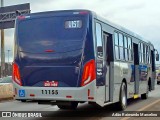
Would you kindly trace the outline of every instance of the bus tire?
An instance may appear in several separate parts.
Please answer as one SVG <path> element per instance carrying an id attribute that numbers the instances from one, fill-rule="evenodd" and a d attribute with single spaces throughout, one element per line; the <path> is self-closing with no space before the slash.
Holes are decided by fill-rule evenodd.
<path id="1" fill-rule="evenodd" d="M 26 100 L 19 100 L 22 102 L 26 102 Z"/>
<path id="2" fill-rule="evenodd" d="M 120 91 L 119 100 L 118 106 L 119 110 L 125 110 L 127 106 L 127 93 L 126 84 L 123 82 L 121 85 Z"/>
<path id="3" fill-rule="evenodd" d="M 149 88 L 150 88 L 148 84 L 146 93 L 142 94 L 141 95 L 142 100 L 143 99 L 147 99 L 148 98 Z"/>
<path id="4" fill-rule="evenodd" d="M 72 110 L 77 109 L 78 103 L 79 102 L 71 102 L 71 104 L 69 105 L 58 105 L 57 104 L 58 108 L 63 109 L 71 109 Z"/>

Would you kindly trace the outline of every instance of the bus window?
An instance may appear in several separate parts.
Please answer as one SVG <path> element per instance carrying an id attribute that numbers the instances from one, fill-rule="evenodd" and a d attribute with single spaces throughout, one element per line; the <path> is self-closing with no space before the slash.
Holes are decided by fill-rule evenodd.
<path id="1" fill-rule="evenodd" d="M 96 33 L 97 47 L 97 57 L 99 58 L 103 58 L 103 53 L 102 40 L 102 32 L 101 25 L 98 23 L 96 23 Z"/>
<path id="2" fill-rule="evenodd" d="M 118 61 L 119 57 L 119 47 L 117 46 L 119 46 L 118 33 L 115 32 L 114 35 L 114 39 L 115 43 L 114 41 L 115 45 L 115 57 Z"/>
<path id="3" fill-rule="evenodd" d="M 128 37 L 124 36 L 124 46 L 126 49 L 128 45 L 127 38 Z"/>
<path id="4" fill-rule="evenodd" d="M 144 43 L 143 48 L 143 57 L 144 61 L 143 59 L 144 63 L 146 63 L 146 53 L 145 55 L 146 51 L 146 47 Z"/>
<path id="5" fill-rule="evenodd" d="M 146 63 L 148 63 L 148 46 L 146 46 L 146 57 L 145 55 L 146 59 Z"/>
<path id="6" fill-rule="evenodd" d="M 142 62 L 142 58 L 141 51 L 141 43 L 139 43 L 139 61 Z"/>
<path id="7" fill-rule="evenodd" d="M 127 38 L 128 37 L 124 36 L 124 42 L 125 54 L 125 60 L 128 61 L 128 47 L 127 49 L 128 43 Z"/>
<path id="8" fill-rule="evenodd" d="M 123 47 L 123 36 L 120 32 L 119 35 L 119 46 Z"/>
<path id="9" fill-rule="evenodd" d="M 148 63 L 150 64 L 151 63 L 150 58 L 151 55 L 150 50 L 151 52 L 149 45 L 148 48 Z"/>
<path id="10" fill-rule="evenodd" d="M 128 53 L 129 57 L 129 61 L 132 61 L 132 41 L 130 37 L 128 37 L 128 51 L 129 55 Z"/>
<path id="11" fill-rule="evenodd" d="M 116 33 L 114 33 L 115 45 L 119 46 L 117 45 L 119 45 L 118 38 L 118 34 Z"/>
<path id="12" fill-rule="evenodd" d="M 123 60 L 124 58 L 124 54 L 123 41 L 123 36 L 120 32 L 119 34 L 119 45 L 120 55 L 120 59 Z"/>
<path id="13" fill-rule="evenodd" d="M 125 49 L 125 60 L 128 61 L 128 49 Z"/>
<path id="14" fill-rule="evenodd" d="M 141 43 L 141 62 L 143 63 L 144 62 L 143 55 L 143 43 Z"/>
<path id="15" fill-rule="evenodd" d="M 131 49 L 132 47 L 132 42 L 130 37 L 128 37 L 128 49 Z"/>
<path id="16" fill-rule="evenodd" d="M 115 56 L 118 61 L 119 58 L 119 51 L 118 46 L 115 46 Z"/>

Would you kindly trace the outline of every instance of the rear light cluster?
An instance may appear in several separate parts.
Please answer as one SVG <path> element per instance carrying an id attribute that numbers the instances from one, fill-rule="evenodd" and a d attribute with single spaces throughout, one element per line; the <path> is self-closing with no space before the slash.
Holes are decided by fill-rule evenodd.
<path id="1" fill-rule="evenodd" d="M 83 11 L 79 12 L 79 14 L 84 15 L 90 13 L 87 11 Z"/>
<path id="2" fill-rule="evenodd" d="M 12 76 L 14 81 L 19 85 L 22 86 L 22 83 L 19 69 L 18 65 L 15 63 L 13 63 L 13 67 L 12 65 L 13 69 Z"/>
<path id="3" fill-rule="evenodd" d="M 95 61 L 93 60 L 91 60 L 85 64 L 83 71 L 82 79 L 81 86 L 85 86 L 86 85 L 94 80 L 95 80 L 96 76 L 95 65 Z"/>
<path id="4" fill-rule="evenodd" d="M 17 16 L 18 20 L 23 20 L 27 17 L 23 16 L 18 16 L 18 18 Z"/>
<path id="5" fill-rule="evenodd" d="M 26 16 L 20 15 L 22 16 L 18 16 L 17 19 L 20 20 L 24 20 L 30 18 L 30 16 Z"/>
<path id="6" fill-rule="evenodd" d="M 76 14 L 85 15 L 90 13 L 87 11 L 82 11 L 78 12 L 73 12 L 73 14 Z"/>

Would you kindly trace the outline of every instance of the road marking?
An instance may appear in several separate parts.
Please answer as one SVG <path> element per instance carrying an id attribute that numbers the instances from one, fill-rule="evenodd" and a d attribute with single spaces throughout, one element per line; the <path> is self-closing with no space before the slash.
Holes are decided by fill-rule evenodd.
<path id="1" fill-rule="evenodd" d="M 159 99 L 154 102 L 150 104 L 149 104 L 146 106 L 138 110 L 139 111 L 143 111 L 144 110 L 157 103 L 160 102 L 160 99 Z"/>
<path id="2" fill-rule="evenodd" d="M 136 94 L 134 95 L 134 99 L 136 99 L 140 97 L 138 96 L 140 95 Z"/>
<path id="3" fill-rule="evenodd" d="M 142 111 L 154 105 L 159 102 L 160 102 L 160 99 L 153 102 L 154 103 L 148 104 L 148 105 L 137 110 L 138 111 Z M 120 120 L 127 120 L 132 117 L 125 117 Z"/>

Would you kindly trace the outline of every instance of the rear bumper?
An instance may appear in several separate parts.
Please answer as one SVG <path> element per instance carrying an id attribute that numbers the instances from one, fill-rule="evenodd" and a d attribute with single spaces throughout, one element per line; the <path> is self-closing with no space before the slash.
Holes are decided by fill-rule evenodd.
<path id="1" fill-rule="evenodd" d="M 20 100 L 42 100 L 59 101 L 77 101 L 82 102 L 80 101 L 87 102 L 96 102 L 96 97 L 95 99 L 96 94 L 95 89 L 96 89 L 96 85 L 95 80 L 94 81 L 87 85 L 83 87 L 28 87 L 20 86 L 14 82 L 14 87 L 16 90 L 17 94 L 15 95 L 15 99 Z M 58 94 L 51 94 L 51 93 L 54 89 L 54 91 L 57 90 L 58 92 Z M 47 93 L 46 95 L 46 91 L 48 91 Z M 49 93 L 50 90 L 50 95 Z M 43 90 L 43 94 L 42 92 Z"/>

